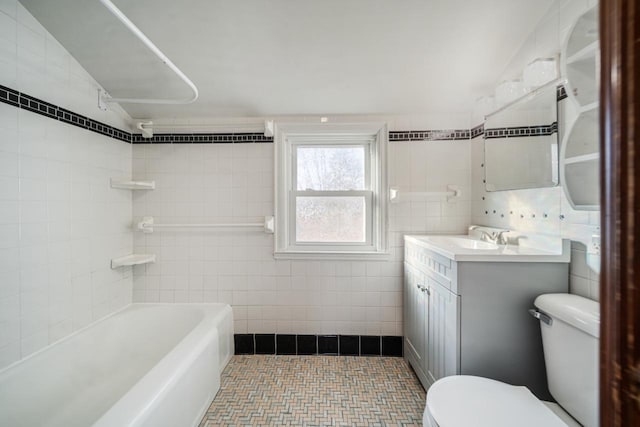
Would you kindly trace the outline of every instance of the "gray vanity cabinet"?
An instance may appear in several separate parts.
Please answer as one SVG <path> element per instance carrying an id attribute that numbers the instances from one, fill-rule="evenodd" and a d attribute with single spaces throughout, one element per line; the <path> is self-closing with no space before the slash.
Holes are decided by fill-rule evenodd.
<path id="1" fill-rule="evenodd" d="M 536 296 L 545 293 L 568 292 L 568 263 L 552 262 L 457 262 L 405 238 L 404 296 L 404 357 L 411 365 L 425 388 L 440 378 L 459 374 L 483 376 L 516 385 L 526 385 L 540 398 L 550 399 L 547 388 L 539 323 L 527 313 Z"/>
<path id="2" fill-rule="evenodd" d="M 437 278 L 435 271 L 418 263 L 405 261 L 404 288 L 405 357 L 411 364 L 425 388 L 439 378 L 458 373 L 459 369 L 459 360 L 457 356 L 459 343 L 459 324 L 458 320 L 460 297 L 448 289 L 441 278 Z M 436 262 L 433 258 L 431 266 Z"/>
<path id="3" fill-rule="evenodd" d="M 427 300 L 426 295 L 422 288 L 422 283 L 424 283 L 424 275 L 417 269 L 410 264 L 405 263 L 404 270 L 404 338 L 405 356 L 410 358 L 414 361 L 413 365 L 416 372 L 420 371 L 418 375 L 427 377 L 424 371 L 426 367 L 427 319 L 426 315 L 427 311 Z"/>

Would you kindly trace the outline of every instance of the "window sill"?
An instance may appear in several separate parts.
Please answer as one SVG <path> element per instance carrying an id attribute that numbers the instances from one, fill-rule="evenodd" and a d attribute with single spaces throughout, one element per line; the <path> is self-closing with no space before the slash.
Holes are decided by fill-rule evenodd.
<path id="1" fill-rule="evenodd" d="M 309 252 L 299 251 L 295 252 L 291 251 L 274 252 L 274 258 L 277 259 L 302 260 L 322 260 L 365 261 L 387 261 L 391 259 L 391 255 L 390 252 L 341 252 L 337 251 L 327 252 Z"/>

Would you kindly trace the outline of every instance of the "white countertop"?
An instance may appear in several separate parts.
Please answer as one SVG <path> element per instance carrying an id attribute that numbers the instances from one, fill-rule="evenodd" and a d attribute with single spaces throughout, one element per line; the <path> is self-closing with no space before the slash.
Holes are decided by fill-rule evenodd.
<path id="1" fill-rule="evenodd" d="M 529 245 L 494 245 L 479 241 L 467 235 L 406 235 L 406 239 L 421 246 L 455 261 L 472 262 L 543 262 L 570 263 L 570 241 L 566 239 L 559 239 L 551 245 L 541 245 L 537 247 Z M 473 245 L 486 247 L 493 246 L 489 249 L 474 249 Z M 465 248 L 455 242 L 469 245 Z"/>

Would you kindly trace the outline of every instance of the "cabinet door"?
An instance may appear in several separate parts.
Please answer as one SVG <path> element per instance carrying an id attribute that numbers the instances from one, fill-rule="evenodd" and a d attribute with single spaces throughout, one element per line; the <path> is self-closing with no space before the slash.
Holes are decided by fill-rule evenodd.
<path id="1" fill-rule="evenodd" d="M 405 338 L 405 350 L 409 359 L 416 371 L 423 370 L 426 372 L 426 365 L 424 361 L 426 342 L 426 317 L 425 294 L 422 290 L 425 284 L 424 280 L 424 276 L 420 271 L 405 263 L 404 285 L 404 316 Z"/>
<path id="2" fill-rule="evenodd" d="M 428 300 L 427 304 L 426 341 L 426 373 L 430 383 L 446 376 L 458 374 L 459 368 L 458 350 L 459 346 L 458 318 L 459 308 L 459 296 L 451 292 L 433 279 L 428 278 L 428 287 L 425 295 Z"/>

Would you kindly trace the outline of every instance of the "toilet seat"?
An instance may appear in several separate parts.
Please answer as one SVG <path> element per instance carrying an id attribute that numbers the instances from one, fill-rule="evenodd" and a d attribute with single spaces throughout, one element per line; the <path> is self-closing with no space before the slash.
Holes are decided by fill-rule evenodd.
<path id="1" fill-rule="evenodd" d="M 566 423 L 529 391 L 526 387 L 509 385 L 501 382 L 485 378 L 472 376 L 450 376 L 437 381 L 428 389 L 424 420 L 425 427 L 466 427 L 470 426 L 479 427 L 568 427 Z"/>

